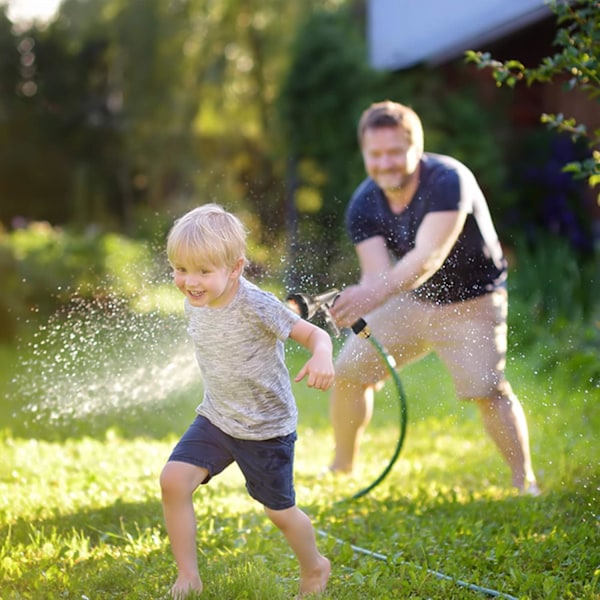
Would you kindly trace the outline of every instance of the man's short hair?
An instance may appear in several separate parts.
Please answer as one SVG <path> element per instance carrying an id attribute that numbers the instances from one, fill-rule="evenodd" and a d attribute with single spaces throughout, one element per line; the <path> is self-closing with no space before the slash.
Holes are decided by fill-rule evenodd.
<path id="1" fill-rule="evenodd" d="M 420 152 L 423 153 L 424 142 L 423 127 L 420 119 L 416 112 L 411 108 L 396 102 L 387 100 L 371 104 L 362 114 L 358 126 L 358 137 L 359 145 L 362 146 L 364 134 L 367 129 L 384 128 L 400 128 L 407 132 L 410 138 L 411 144 L 417 146 Z"/>

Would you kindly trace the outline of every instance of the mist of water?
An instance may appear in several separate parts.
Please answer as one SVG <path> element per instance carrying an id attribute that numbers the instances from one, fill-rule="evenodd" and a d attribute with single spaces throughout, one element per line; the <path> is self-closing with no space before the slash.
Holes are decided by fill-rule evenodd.
<path id="1" fill-rule="evenodd" d="M 181 313 L 153 310 L 142 312 L 131 310 L 126 301 L 102 294 L 111 286 L 98 284 L 98 298 L 90 300 L 74 295 L 70 303 L 41 325 L 30 339 L 20 348 L 17 371 L 13 378 L 13 417 L 26 425 L 36 423 L 52 425 L 88 420 L 98 416 L 137 412 L 155 407 L 168 408 L 171 401 L 194 386 L 201 388 L 200 372 L 195 362 L 191 341 L 187 337 L 185 319 Z M 310 275 L 299 275 L 294 288 L 311 293 L 322 292 L 317 279 Z M 200 389 L 195 389 L 193 399 L 201 400 Z M 150 281 L 151 285 L 165 282 L 162 273 L 159 281 Z"/>
<path id="2" fill-rule="evenodd" d="M 55 422 L 89 417 L 161 404 L 174 394 L 201 382 L 182 316 L 155 312 L 139 313 L 130 311 L 124 302 L 113 300 L 107 302 L 74 300 L 67 309 L 57 314 L 39 328 L 23 352 L 21 363 L 13 381 L 23 411 L 29 419 Z"/>

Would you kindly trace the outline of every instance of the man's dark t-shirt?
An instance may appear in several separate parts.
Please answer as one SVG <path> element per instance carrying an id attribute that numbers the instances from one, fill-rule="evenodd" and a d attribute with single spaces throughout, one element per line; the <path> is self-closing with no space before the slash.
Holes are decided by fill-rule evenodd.
<path id="1" fill-rule="evenodd" d="M 506 278 L 506 264 L 485 198 L 472 172 L 460 162 L 447 156 L 425 153 L 420 164 L 420 182 L 411 202 L 400 214 L 393 214 L 381 189 L 369 178 L 363 181 L 355 191 L 346 211 L 346 226 L 352 242 L 356 244 L 376 236 L 382 236 L 390 253 L 398 259 L 414 248 L 417 231 L 425 216 L 431 212 L 464 210 L 468 213 L 463 230 L 442 266 L 432 277 L 412 292 L 420 300 L 444 304 L 457 302 L 482 295 L 502 286 Z"/>

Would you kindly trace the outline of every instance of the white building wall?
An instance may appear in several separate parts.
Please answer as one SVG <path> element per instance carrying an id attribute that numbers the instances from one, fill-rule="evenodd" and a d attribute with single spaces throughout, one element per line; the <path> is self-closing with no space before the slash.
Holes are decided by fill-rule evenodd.
<path id="1" fill-rule="evenodd" d="M 438 63 L 460 56 L 467 49 L 482 49 L 481 45 L 547 16 L 552 13 L 544 0 L 368 0 L 368 26 L 367 33 L 370 63 L 377 69 L 399 69 L 409 67 L 421 62 Z"/>

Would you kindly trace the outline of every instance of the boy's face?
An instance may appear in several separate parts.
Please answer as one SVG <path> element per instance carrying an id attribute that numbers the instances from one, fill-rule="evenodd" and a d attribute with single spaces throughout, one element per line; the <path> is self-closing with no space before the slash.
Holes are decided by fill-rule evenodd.
<path id="1" fill-rule="evenodd" d="M 193 265 L 174 263 L 173 268 L 173 276 L 175 285 L 186 297 L 192 306 L 198 307 L 219 308 L 224 307 L 232 301 L 236 293 L 243 263 L 241 260 L 234 268 L 228 267 L 218 267 L 211 265 Z"/>

